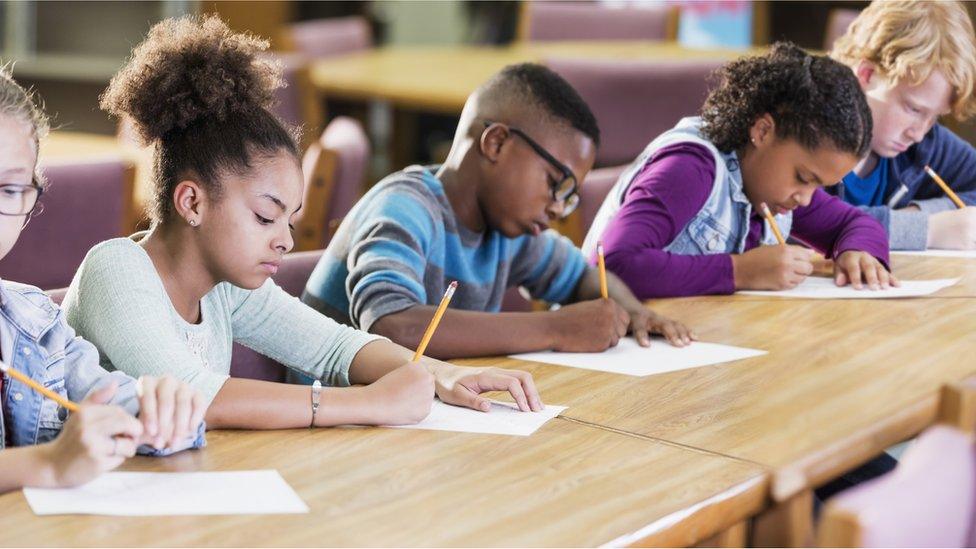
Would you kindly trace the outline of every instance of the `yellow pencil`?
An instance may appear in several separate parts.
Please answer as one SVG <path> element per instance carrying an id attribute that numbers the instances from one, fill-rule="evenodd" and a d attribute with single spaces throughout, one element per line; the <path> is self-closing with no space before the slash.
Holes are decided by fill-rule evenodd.
<path id="1" fill-rule="evenodd" d="M 604 249 L 602 243 L 598 243 L 597 246 L 598 261 L 601 295 L 603 299 L 608 299 L 608 290 L 606 273 Z"/>
<path id="2" fill-rule="evenodd" d="M 417 362 L 423 355 L 427 346 L 441 319 L 458 285 L 458 281 L 454 281 L 448 287 L 431 321 L 428 326 L 418 347 L 413 357 L 412 361 Z"/>
<path id="3" fill-rule="evenodd" d="M 963 202 L 936 172 L 927 165 L 926 165 L 924 169 L 942 189 L 946 194 L 955 204 L 960 210 L 966 207 L 965 203 Z"/>
<path id="4" fill-rule="evenodd" d="M 56 402 L 62 407 L 71 412 L 78 412 L 78 405 L 62 397 L 56 393 L 46 388 L 29 377 L 13 368 L 6 363 L 0 362 L 0 371 L 7 373 L 11 377 L 16 379 L 27 385 L 44 396 Z"/>
<path id="5" fill-rule="evenodd" d="M 780 245 L 784 245 L 786 244 L 785 240 L 775 219 L 765 202 L 761 203 L 760 206 L 763 215 L 767 221 L 775 235 Z"/>

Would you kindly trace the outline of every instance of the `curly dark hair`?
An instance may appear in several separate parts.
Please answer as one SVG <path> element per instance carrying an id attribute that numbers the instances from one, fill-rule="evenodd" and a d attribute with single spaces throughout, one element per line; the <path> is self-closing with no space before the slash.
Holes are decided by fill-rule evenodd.
<path id="1" fill-rule="evenodd" d="M 749 141 L 749 131 L 758 117 L 768 112 L 774 119 L 777 137 L 793 139 L 811 151 L 825 144 L 860 157 L 868 152 L 872 131 L 872 117 L 864 95 L 852 70 L 826 56 L 812 56 L 791 43 L 777 43 L 764 55 L 745 57 L 726 64 L 713 74 L 719 85 L 709 94 L 702 108 L 703 134 L 725 153 L 743 148 Z"/>
<path id="2" fill-rule="evenodd" d="M 565 122 L 591 139 L 597 147 L 600 143 L 600 131 L 595 117 L 587 104 L 573 87 L 561 76 L 545 66 L 534 63 L 521 63 L 507 66 L 492 78 L 488 86 L 517 87 L 532 100 L 554 117 Z"/>
<path id="3" fill-rule="evenodd" d="M 163 20 L 151 28 L 146 39 L 136 47 L 126 64 L 113 78 L 100 99 L 101 108 L 114 116 L 130 119 L 142 140 L 155 146 L 153 205 L 151 215 L 154 222 L 164 222 L 173 210 L 172 192 L 180 180 L 191 177 L 217 199 L 221 195 L 220 177 L 228 173 L 247 173 L 256 155 L 273 155 L 283 150 L 298 158 L 295 130 L 288 128 L 269 111 L 273 104 L 274 91 L 282 85 L 279 68 L 271 62 L 259 58 L 258 54 L 269 46 L 267 42 L 251 35 L 232 32 L 218 17 L 185 17 Z"/>

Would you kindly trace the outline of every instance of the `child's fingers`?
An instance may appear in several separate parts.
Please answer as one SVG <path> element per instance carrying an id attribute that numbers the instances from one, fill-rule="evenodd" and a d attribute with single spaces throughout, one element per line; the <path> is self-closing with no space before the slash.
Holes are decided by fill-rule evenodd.
<path id="1" fill-rule="evenodd" d="M 159 430 L 156 439 L 156 446 L 159 448 L 165 447 L 168 441 L 172 438 L 174 427 L 173 421 L 175 404 L 175 392 L 172 386 L 172 378 L 165 377 L 160 379 L 157 387 L 156 396 L 158 405 Z"/>
<path id="2" fill-rule="evenodd" d="M 848 284 L 847 274 L 842 269 L 838 269 L 835 275 L 835 283 L 837 287 L 842 287 Z"/>
<path id="3" fill-rule="evenodd" d="M 157 411 L 156 390 L 157 380 L 152 377 L 142 376 L 137 382 L 139 387 L 138 392 L 140 399 L 140 418 L 145 428 L 145 433 L 147 437 L 155 437 L 158 432 L 158 418 Z"/>
<path id="4" fill-rule="evenodd" d="M 848 278 L 851 284 L 854 288 L 859 290 L 863 288 L 862 279 L 862 275 L 859 263 L 858 261 L 848 261 L 846 269 Z"/>
<path id="5" fill-rule="evenodd" d="M 635 322 L 633 325 L 633 335 L 640 346 L 645 347 L 650 346 L 651 342 L 648 330 L 647 322 Z"/>
<path id="6" fill-rule="evenodd" d="M 181 444 L 188 436 L 190 417 L 192 413 L 192 407 L 193 393 L 189 386 L 180 383 L 176 393 L 175 402 L 176 402 L 173 434 L 168 447 L 174 448 Z"/>
<path id="7" fill-rule="evenodd" d="M 448 404 L 460 406 L 484 412 L 490 411 L 490 402 L 476 392 L 461 384 L 457 384 L 451 391 Z"/>
<path id="8" fill-rule="evenodd" d="M 201 423 L 203 422 L 205 414 L 207 410 L 207 406 L 202 395 L 198 392 L 194 390 L 193 401 L 193 414 L 191 415 L 190 426 L 190 431 L 191 435 L 195 435 Z"/>
<path id="9" fill-rule="evenodd" d="M 873 262 L 873 258 L 866 257 L 860 262 L 865 281 L 869 289 L 874 290 L 878 290 L 880 287 L 880 283 L 878 277 L 878 268 L 881 266 Z"/>
<path id="10" fill-rule="evenodd" d="M 882 265 L 878 264 L 877 269 L 878 280 L 881 288 L 886 289 L 890 288 L 890 275 L 886 269 Z"/>
<path id="11" fill-rule="evenodd" d="M 901 285 L 899 280 L 894 274 L 889 272 L 888 274 L 889 278 L 889 282 L 892 286 L 897 287 Z"/>
<path id="12" fill-rule="evenodd" d="M 521 384 L 529 405 L 532 411 L 541 411 L 544 407 L 539 393 L 532 377 L 528 372 L 517 370 L 501 370 L 506 375 L 510 375 L 518 379 Z"/>
<path id="13" fill-rule="evenodd" d="M 486 372 L 477 375 L 477 385 L 480 392 L 493 391 L 507 391 L 513 398 L 521 411 L 531 411 L 526 395 L 521 382 L 518 378 L 508 375 Z"/>

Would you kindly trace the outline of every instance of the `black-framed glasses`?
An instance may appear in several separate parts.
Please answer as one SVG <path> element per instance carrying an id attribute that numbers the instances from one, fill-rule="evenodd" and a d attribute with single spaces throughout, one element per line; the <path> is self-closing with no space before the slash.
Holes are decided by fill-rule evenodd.
<path id="1" fill-rule="evenodd" d="M 35 177 L 30 185 L 12 184 L 0 184 L 0 215 L 11 216 L 25 216 L 24 225 L 25 227 L 33 217 L 40 214 L 43 210 L 43 204 L 39 200 L 43 193 L 43 189 Z"/>
<path id="2" fill-rule="evenodd" d="M 550 184 L 552 200 L 556 202 L 562 202 L 564 206 L 560 217 L 564 218 L 570 215 L 577 207 L 579 203 L 579 186 L 575 174 L 564 164 L 558 160 L 542 146 L 523 131 L 515 127 L 490 121 L 484 121 L 485 130 L 495 123 L 505 127 L 512 133 L 520 137 L 542 158 L 559 171 L 562 175 L 562 179 L 554 184 Z"/>

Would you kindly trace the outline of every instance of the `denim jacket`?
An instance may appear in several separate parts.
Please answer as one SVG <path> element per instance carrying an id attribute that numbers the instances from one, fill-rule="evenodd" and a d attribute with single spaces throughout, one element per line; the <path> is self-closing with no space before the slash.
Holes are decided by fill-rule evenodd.
<path id="1" fill-rule="evenodd" d="M 716 171 L 711 193 L 702 208 L 663 250 L 682 255 L 736 254 L 743 253 L 749 231 L 749 222 L 753 209 L 745 194 L 736 153 L 723 153 L 701 134 L 701 120 L 697 117 L 688 117 L 683 119 L 673 128 L 653 140 L 641 154 L 621 175 L 598 212 L 583 246 L 584 255 L 591 258 L 608 224 L 620 209 L 630 185 L 651 157 L 662 148 L 680 143 L 694 143 L 705 147 L 714 155 Z M 792 223 L 792 212 L 774 216 L 785 238 L 789 236 Z M 775 235 L 764 220 L 762 243 L 769 245 L 778 244 Z"/>
<path id="2" fill-rule="evenodd" d="M 136 380 L 120 372 L 108 372 L 100 367 L 98 353 L 93 345 L 77 336 L 65 320 L 61 311 L 44 292 L 35 287 L 0 280 L 0 353 L 5 363 L 62 396 L 74 401 L 81 401 L 92 391 L 114 380 L 118 388 L 111 402 L 134 415 L 138 413 L 139 401 L 136 394 Z M 14 378 L 4 375 L 0 398 L 0 449 L 8 442 L 14 446 L 33 445 L 50 441 L 59 434 L 67 417 L 67 411 Z M 199 448 L 205 445 L 204 428 L 202 423 L 197 433 L 178 448 L 159 450 L 144 445 L 139 448 L 139 454 L 164 455 L 189 447 Z"/>

